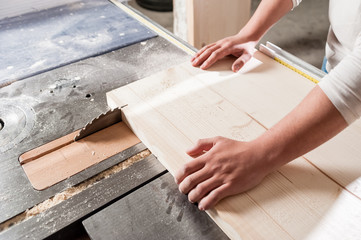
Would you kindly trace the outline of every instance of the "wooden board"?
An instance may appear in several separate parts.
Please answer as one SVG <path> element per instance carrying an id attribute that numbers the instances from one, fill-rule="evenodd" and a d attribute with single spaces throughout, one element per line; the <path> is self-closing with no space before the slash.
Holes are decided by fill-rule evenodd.
<path id="1" fill-rule="evenodd" d="M 220 135 L 239 140 L 250 140 L 258 136 L 284 116 L 314 87 L 313 83 L 257 51 L 251 62 L 247 64 L 241 73 L 235 74 L 229 70 L 233 59 L 225 59 L 206 72 L 186 63 L 112 91 L 107 94 L 108 104 L 112 107 L 127 106 L 123 108 L 124 118 L 132 129 L 172 174 L 191 158 L 184 151 L 194 144 L 197 139 Z M 333 232 L 356 233 L 354 225 L 340 223 L 337 219 L 345 218 L 338 202 L 346 201 L 355 211 L 352 222 L 361 223 L 361 200 L 356 196 L 356 192 L 336 179 L 353 171 L 353 177 L 361 175 L 361 168 L 355 169 L 356 160 L 357 152 L 348 147 L 350 163 L 336 157 L 331 158 L 327 168 L 323 168 L 318 159 L 309 158 L 299 158 L 270 175 L 256 188 L 246 193 L 224 199 L 208 213 L 231 239 L 304 239 L 311 235 L 313 239 L 318 239 L 331 228 Z M 340 141 L 350 144 L 352 139 L 339 135 Z M 334 146 L 328 149 L 330 155 L 338 150 Z M 335 167 L 344 164 L 341 172 Z M 315 156 L 323 156 L 321 151 Z"/>
<path id="2" fill-rule="evenodd" d="M 123 122 L 120 122 L 79 140 L 74 142 L 73 140 L 78 131 L 72 133 L 42 146 L 25 153 L 20 156 L 19 160 L 29 180 L 34 188 L 38 190 L 42 190 L 59 182 L 67 178 L 124 150 L 141 142 Z"/>
<path id="3" fill-rule="evenodd" d="M 238 33 L 241 29 L 248 21 L 250 17 L 251 5 L 251 0 L 225 0 L 221 1 L 217 0 L 206 0 L 208 1 L 201 0 L 173 0 L 174 6 L 174 33 L 197 48 L 200 48 L 206 45 L 221 39 Z"/>

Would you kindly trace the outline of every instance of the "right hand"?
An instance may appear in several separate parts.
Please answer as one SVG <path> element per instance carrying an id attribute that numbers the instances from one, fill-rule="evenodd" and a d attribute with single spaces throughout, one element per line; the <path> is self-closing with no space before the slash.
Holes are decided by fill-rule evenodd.
<path id="1" fill-rule="evenodd" d="M 246 62 L 251 58 L 254 52 L 255 47 L 258 41 L 250 41 L 246 40 L 239 34 L 233 36 L 225 38 L 220 40 L 215 43 L 207 45 L 197 52 L 191 61 L 194 67 L 200 66 L 201 69 L 206 69 L 213 65 L 217 61 L 228 55 L 232 55 L 238 58 L 233 64 L 232 67 L 232 71 L 237 72 L 241 69 Z"/>
<path id="2" fill-rule="evenodd" d="M 175 175 L 176 184 L 179 184 L 179 189 L 182 193 L 187 194 L 190 202 L 199 202 L 198 206 L 200 210 L 205 210 L 211 208 L 220 200 L 228 196 L 237 194 L 248 190 L 254 187 L 261 182 L 264 177 L 273 170 L 273 165 L 269 163 L 258 143 L 254 142 L 242 142 L 222 137 L 216 137 L 199 140 L 197 144 L 186 152 L 194 158 L 185 164 L 182 169 L 178 170 Z"/>

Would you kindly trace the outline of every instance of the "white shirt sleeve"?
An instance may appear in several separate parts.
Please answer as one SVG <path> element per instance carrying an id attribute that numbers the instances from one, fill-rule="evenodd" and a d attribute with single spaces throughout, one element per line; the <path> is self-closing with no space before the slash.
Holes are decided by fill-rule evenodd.
<path id="1" fill-rule="evenodd" d="M 298 6 L 301 2 L 303 0 L 291 0 L 293 4 L 293 8 L 291 9 L 293 9 Z"/>
<path id="2" fill-rule="evenodd" d="M 343 58 L 337 65 L 329 74 L 325 76 L 319 84 L 320 87 L 344 118 L 349 125 L 361 116 L 361 33 L 359 33 L 352 52 Z"/>

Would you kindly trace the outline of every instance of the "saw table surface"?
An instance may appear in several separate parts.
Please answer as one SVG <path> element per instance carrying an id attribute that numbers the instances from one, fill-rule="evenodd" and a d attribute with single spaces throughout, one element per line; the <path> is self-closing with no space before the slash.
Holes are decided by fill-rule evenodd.
<path id="1" fill-rule="evenodd" d="M 0 58 L 0 66 L 4 66 L 0 69 L 0 87 L 2 82 L 10 82 L 14 79 L 21 79 L 93 56 L 101 54 L 145 40 L 156 36 L 157 34 L 149 29 L 107 0 L 73 0 L 72 2 L 55 7 L 39 11 L 31 12 L 16 17 L 0 19 L 0 40 L 3 44 L 0 45 L 0 51 L 6 58 Z"/>
<path id="2" fill-rule="evenodd" d="M 18 159 L 21 154 L 65 135 L 83 127 L 88 122 L 100 114 L 107 111 L 106 97 L 105 93 L 109 91 L 173 66 L 189 59 L 189 55 L 165 38 L 159 36 L 98 56 L 89 58 L 33 76 L 0 88 L 0 117 L 1 121 L 0 140 L 2 148 L 0 154 L 0 239 L 22 239 L 63 238 L 73 232 L 77 232 L 82 227 L 81 222 L 97 212 L 101 215 L 101 210 L 116 204 L 119 199 L 123 202 L 127 200 L 129 193 L 134 192 L 146 199 L 153 197 L 155 193 L 140 190 L 145 186 L 166 173 L 165 168 L 151 155 L 127 168 L 108 177 L 100 180 L 94 185 L 88 184 L 86 189 L 69 198 L 63 197 L 58 204 L 34 216 L 24 219 L 28 210 L 39 204 L 63 195 L 87 182 L 94 176 L 115 165 L 119 164 L 123 161 L 146 150 L 146 146 L 140 143 L 43 191 L 37 191 L 32 187 L 21 166 Z M 192 221 L 192 216 L 201 216 L 202 221 L 210 228 L 206 231 L 217 232 L 218 239 L 226 237 L 215 224 L 205 215 L 194 210 L 183 217 L 182 223 Z M 172 191 L 173 197 L 179 200 L 183 206 L 192 207 L 178 191 Z M 167 192 L 159 192 L 156 197 L 165 200 L 159 203 L 160 210 L 170 205 L 165 202 L 167 198 Z M 159 211 L 155 217 L 160 221 L 169 217 L 167 211 Z M 164 225 L 158 238 L 166 238 L 168 226 Z M 177 232 L 179 238 L 187 239 L 188 233 L 186 230 Z M 193 232 L 195 238 L 202 237 L 203 232 Z M 7 121 L 1 122 L 9 115 L 13 116 L 12 122 Z M 168 177 L 163 177 L 162 182 L 174 181 Z M 172 220 L 169 224 L 178 224 Z M 174 183 L 168 183 L 173 187 Z"/>

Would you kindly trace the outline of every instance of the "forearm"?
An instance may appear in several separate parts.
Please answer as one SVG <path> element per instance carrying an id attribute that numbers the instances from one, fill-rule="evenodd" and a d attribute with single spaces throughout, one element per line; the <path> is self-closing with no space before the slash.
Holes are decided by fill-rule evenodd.
<path id="1" fill-rule="evenodd" d="M 300 104 L 296 108 L 273 127 L 264 134 L 252 142 L 257 147 L 259 152 L 265 160 L 265 165 L 270 172 L 300 156 L 312 150 L 336 135 L 347 127 L 347 123 L 339 112 L 320 88 L 317 85 Z"/>
<path id="2" fill-rule="evenodd" d="M 291 10 L 293 6 L 292 0 L 262 0 L 257 9 L 251 18 L 245 26 L 240 32 L 240 35 L 245 36 L 248 41 L 259 41 L 260 39 L 274 24 Z"/>

